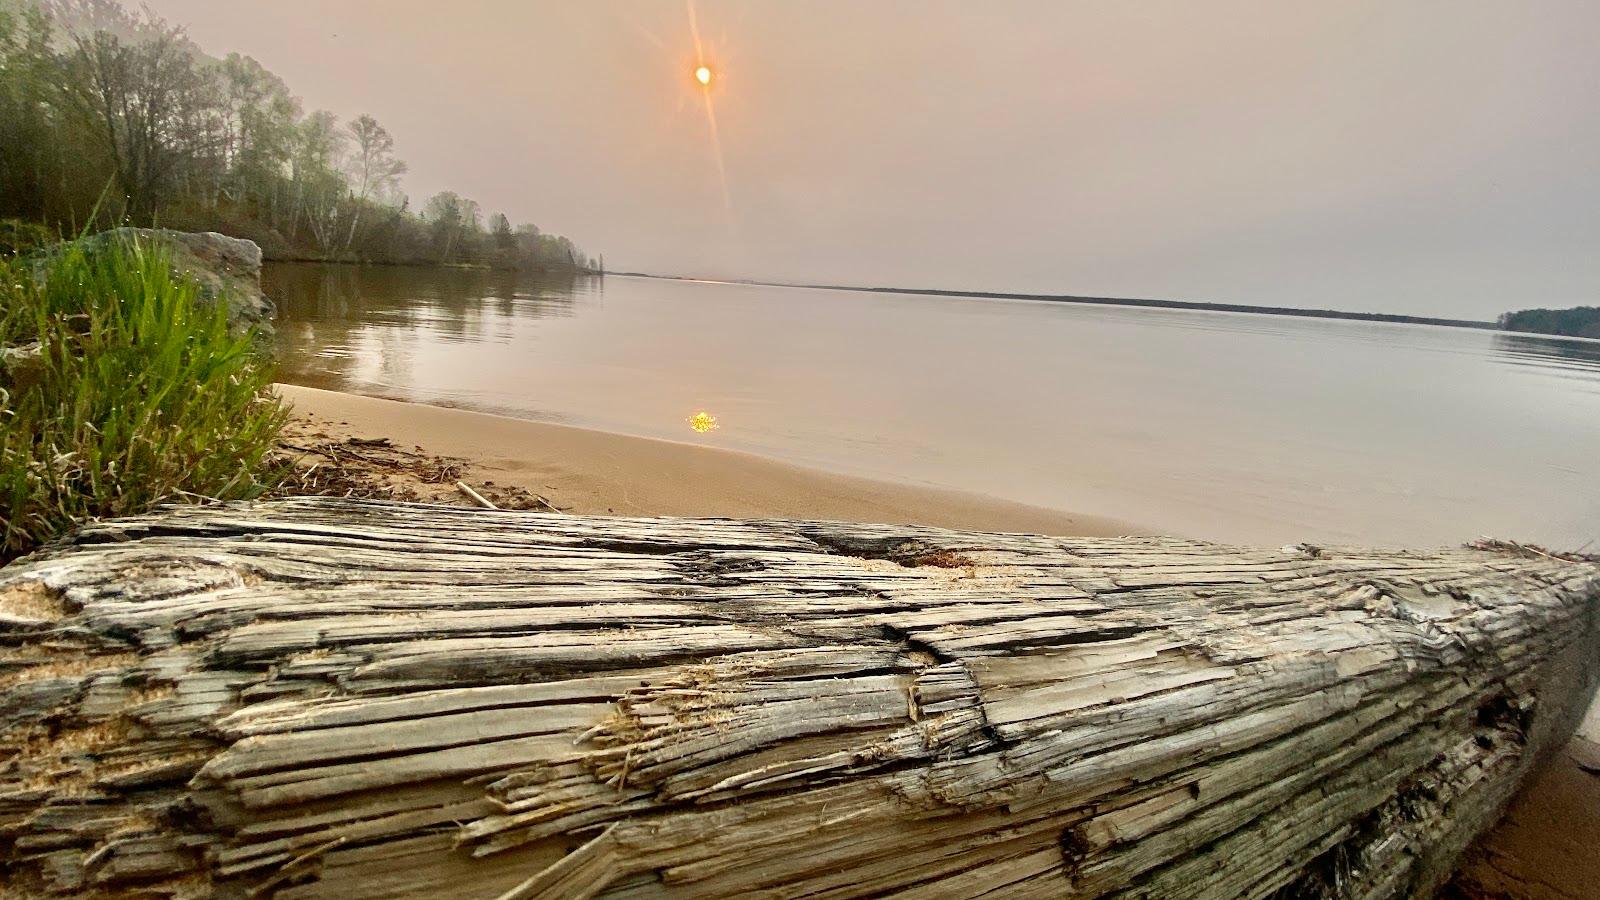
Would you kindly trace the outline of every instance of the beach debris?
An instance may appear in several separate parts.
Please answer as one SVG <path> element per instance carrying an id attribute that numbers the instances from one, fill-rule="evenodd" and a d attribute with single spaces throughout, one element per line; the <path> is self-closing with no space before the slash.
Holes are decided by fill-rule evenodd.
<path id="1" fill-rule="evenodd" d="M 486 509 L 497 510 L 497 506 L 464 482 L 459 480 L 454 483 L 461 492 Z"/>
<path id="2" fill-rule="evenodd" d="M 273 458 L 278 484 L 269 496 L 320 496 L 412 502 L 457 503 L 464 501 L 484 505 L 457 487 L 470 474 L 467 460 L 431 455 L 420 447 L 406 448 L 385 437 L 330 436 L 320 423 L 303 416 L 288 423 Z M 516 485 L 498 485 L 486 479 L 474 493 L 488 503 L 487 509 L 534 511 L 562 514 L 567 512 L 542 495 Z"/>
<path id="3" fill-rule="evenodd" d="M 0 572 L 0 794 L 6 798 L 0 864 L 19 896 L 550 897 L 930 896 L 1429 897 L 1539 762 L 1569 741 L 1600 675 L 1600 566 L 1509 543 L 1434 551 L 1246 549 L 1177 538 L 1052 537 L 844 523 L 556 516 L 322 497 L 170 508 L 147 516 L 101 522 Z M 315 456 L 319 468 L 346 465 L 344 449 Z"/>

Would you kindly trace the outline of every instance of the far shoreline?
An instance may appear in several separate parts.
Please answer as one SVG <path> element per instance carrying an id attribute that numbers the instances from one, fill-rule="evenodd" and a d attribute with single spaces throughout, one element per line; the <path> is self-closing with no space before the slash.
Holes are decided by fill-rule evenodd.
<path id="1" fill-rule="evenodd" d="M 877 294 L 982 299 L 1015 300 L 1083 305 L 1111 306 L 1245 314 L 1463 328 L 1511 334 L 1521 332 L 1504 332 L 1495 322 L 1382 313 L 1288 307 L 1273 307 L 1213 302 L 1035 293 L 800 283 L 741 279 L 733 280 L 609 270 L 605 275 L 714 284 L 809 289 Z M 1558 338 L 1562 335 L 1531 335 Z"/>

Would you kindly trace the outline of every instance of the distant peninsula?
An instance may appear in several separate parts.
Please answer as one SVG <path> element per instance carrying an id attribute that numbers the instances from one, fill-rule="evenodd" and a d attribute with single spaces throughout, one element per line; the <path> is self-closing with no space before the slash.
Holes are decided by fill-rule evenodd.
<path id="1" fill-rule="evenodd" d="M 1498 323 L 1503 330 L 1583 338 L 1600 339 L 1600 307 L 1580 306 L 1567 309 L 1552 309 L 1536 308 L 1507 313 L 1501 316 Z"/>
<path id="2" fill-rule="evenodd" d="M 1079 295 L 957 290 L 926 288 L 880 287 L 782 282 L 739 279 L 733 280 L 708 279 L 637 272 L 613 272 L 609 274 L 668 280 L 794 288 L 804 288 L 869 293 L 1053 302 L 1080 304 L 1205 311 L 1425 325 L 1494 330 L 1502 328 L 1500 322 L 1336 310 L 1138 298 L 1103 297 Z"/>

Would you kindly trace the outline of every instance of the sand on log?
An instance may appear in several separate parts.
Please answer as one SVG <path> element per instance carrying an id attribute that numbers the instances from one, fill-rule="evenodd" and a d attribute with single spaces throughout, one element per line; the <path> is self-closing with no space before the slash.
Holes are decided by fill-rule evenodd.
<path id="1" fill-rule="evenodd" d="M 1169 538 L 1059 538 L 836 523 L 575 517 L 364 501 L 301 499 L 169 510 L 100 525 L 0 572 L 0 851 L 8 887 L 19 894 L 329 897 L 852 897 L 892 892 L 931 897 L 1425 896 L 1447 877 L 1462 849 L 1495 819 L 1539 757 L 1568 737 L 1600 675 L 1600 565 L 1505 544 L 1421 552 L 1297 547 L 1258 551 Z"/>

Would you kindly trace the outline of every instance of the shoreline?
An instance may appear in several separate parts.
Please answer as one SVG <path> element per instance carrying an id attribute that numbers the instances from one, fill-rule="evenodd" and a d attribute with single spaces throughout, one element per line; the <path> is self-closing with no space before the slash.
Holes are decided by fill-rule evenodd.
<path id="1" fill-rule="evenodd" d="M 575 514 L 800 519 L 927 525 L 968 530 L 1106 537 L 1157 533 L 1148 527 L 944 488 L 891 482 L 809 468 L 741 451 L 528 420 L 493 414 L 279 383 L 274 389 L 292 407 L 296 429 L 311 431 L 311 440 L 388 439 L 431 455 L 464 461 L 465 480 L 524 490 L 544 498 L 558 508 Z M 434 499 L 454 499 L 451 486 Z"/>
<path id="2" fill-rule="evenodd" d="M 1023 301 L 1227 313 L 1399 324 L 1423 325 L 1501 332 L 1497 323 L 1491 321 L 1456 319 L 1389 313 L 1367 313 L 1354 311 L 1292 307 L 1274 307 L 1216 302 L 1136 298 L 1103 297 L 1082 295 L 897 287 L 819 284 L 754 280 L 732 280 L 622 271 L 609 271 L 613 276 L 740 286 L 755 286 L 823 290 L 875 294 Z M 1561 335 L 1535 335 L 1547 337 L 1565 337 Z"/>

